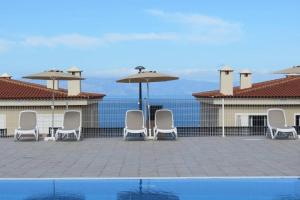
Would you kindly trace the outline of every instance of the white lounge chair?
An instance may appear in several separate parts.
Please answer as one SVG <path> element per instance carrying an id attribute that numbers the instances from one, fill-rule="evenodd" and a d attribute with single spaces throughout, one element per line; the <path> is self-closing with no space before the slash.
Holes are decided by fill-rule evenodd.
<path id="1" fill-rule="evenodd" d="M 144 116 L 142 111 L 140 110 L 129 110 L 126 112 L 125 121 L 125 127 L 123 131 L 123 136 L 125 141 L 128 134 L 128 133 L 139 134 L 143 134 L 144 139 L 145 138 L 147 134 L 147 128 L 145 127 Z"/>
<path id="2" fill-rule="evenodd" d="M 68 139 L 69 137 L 70 136 L 68 135 L 73 134 L 79 142 L 81 135 L 81 112 L 79 111 L 71 110 L 67 110 L 69 111 L 65 111 L 64 116 L 63 126 L 62 128 L 57 130 L 55 134 L 55 140 L 58 140 L 59 138 L 63 139 L 67 136 Z"/>
<path id="3" fill-rule="evenodd" d="M 20 140 L 21 137 L 30 135 L 34 136 L 35 140 L 38 141 L 39 137 L 39 131 L 37 125 L 37 113 L 34 111 L 28 110 L 24 110 L 26 111 L 21 111 L 19 115 L 19 126 L 17 130 L 16 128 L 14 135 L 14 139 L 15 141 Z"/>
<path id="4" fill-rule="evenodd" d="M 174 137 L 174 139 L 177 139 L 177 129 L 174 125 L 174 123 L 173 114 L 171 110 L 165 109 L 159 109 L 161 110 L 157 110 L 155 114 L 155 120 L 154 135 L 154 139 L 157 140 L 157 137 L 159 133 L 168 134 L 172 134 Z"/>
<path id="5" fill-rule="evenodd" d="M 267 123 L 269 131 L 270 134 L 272 139 L 275 139 L 279 137 L 279 133 L 285 134 L 288 138 L 292 134 L 295 140 L 297 137 L 297 133 L 294 127 L 288 127 L 286 123 L 286 118 L 284 110 L 282 109 L 272 108 L 274 109 L 269 109 L 267 112 Z"/>

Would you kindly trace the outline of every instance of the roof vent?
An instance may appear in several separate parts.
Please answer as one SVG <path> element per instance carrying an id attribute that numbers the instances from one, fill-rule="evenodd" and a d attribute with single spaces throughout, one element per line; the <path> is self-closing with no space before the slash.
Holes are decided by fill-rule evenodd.
<path id="1" fill-rule="evenodd" d="M 68 83 L 68 96 L 75 96 L 80 94 L 81 92 L 81 80 L 69 80 Z M 69 73 L 73 75 L 74 76 L 81 77 L 82 69 L 81 71 L 78 67 L 72 66 L 74 67 L 70 67 L 67 71 Z"/>
<path id="2" fill-rule="evenodd" d="M 244 89 L 251 88 L 252 86 L 251 75 L 253 74 L 248 70 L 242 70 L 240 73 L 240 89 Z"/>
<path id="3" fill-rule="evenodd" d="M 3 73 L 0 77 L 0 78 L 11 79 L 13 77 L 11 75 L 7 73 Z"/>
<path id="4" fill-rule="evenodd" d="M 224 66 L 219 70 L 220 72 L 220 93 L 224 95 L 233 95 L 233 69 L 229 66 Z"/>

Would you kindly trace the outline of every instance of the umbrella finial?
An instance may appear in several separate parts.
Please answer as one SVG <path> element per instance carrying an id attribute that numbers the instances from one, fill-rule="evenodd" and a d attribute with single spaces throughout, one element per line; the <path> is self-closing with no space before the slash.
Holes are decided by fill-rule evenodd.
<path id="1" fill-rule="evenodd" d="M 138 66 L 134 68 L 140 72 L 138 73 L 140 73 L 147 68 L 144 67 L 142 66 Z"/>

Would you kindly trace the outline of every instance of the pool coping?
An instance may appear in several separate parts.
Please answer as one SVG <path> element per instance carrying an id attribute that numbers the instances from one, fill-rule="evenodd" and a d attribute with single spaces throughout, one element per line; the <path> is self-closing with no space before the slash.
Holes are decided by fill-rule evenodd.
<path id="1" fill-rule="evenodd" d="M 11 180 L 135 180 L 139 179 L 150 180 L 191 180 L 195 179 L 200 180 L 224 179 L 230 180 L 230 179 L 234 180 L 235 179 L 246 179 L 244 180 L 251 179 L 300 179 L 300 176 L 232 176 L 228 177 L 224 176 L 219 176 L 221 177 L 72 177 L 46 178 L 0 178 L 0 181 Z"/>

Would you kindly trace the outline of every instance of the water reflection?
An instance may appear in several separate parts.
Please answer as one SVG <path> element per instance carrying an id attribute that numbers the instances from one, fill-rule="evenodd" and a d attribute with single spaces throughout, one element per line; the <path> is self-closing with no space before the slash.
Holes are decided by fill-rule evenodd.
<path id="1" fill-rule="evenodd" d="M 299 197 L 292 195 L 288 195 L 284 196 L 281 196 L 273 200 L 300 200 L 300 197 Z"/>
<path id="2" fill-rule="evenodd" d="M 26 200 L 85 200 L 85 197 L 83 195 L 75 193 L 69 193 L 71 194 L 66 193 L 60 194 L 62 193 L 57 193 L 56 188 L 56 181 L 54 180 L 52 180 L 52 194 L 44 194 L 36 195 L 23 199 Z"/>
<path id="3" fill-rule="evenodd" d="M 179 200 L 179 197 L 174 194 L 170 192 L 154 190 L 143 190 L 143 181 L 141 178 L 139 181 L 139 189 L 135 191 L 123 191 L 118 193 L 117 196 L 117 200 Z"/>
<path id="4" fill-rule="evenodd" d="M 23 200 L 84 200 L 86 199 L 82 196 L 77 194 L 65 194 L 63 195 L 54 195 L 56 196 L 50 195 L 51 196 L 47 195 L 37 195 L 33 197 L 30 197 Z"/>
<path id="5" fill-rule="evenodd" d="M 153 200 L 189 200 L 194 199 L 225 200 L 223 199 L 238 200 L 300 200 L 300 183 L 299 179 L 288 178 L 275 179 L 277 178 L 257 179 L 240 179 L 235 179 L 152 179 L 81 179 L 37 180 L 0 180 L 0 200 Z"/>

